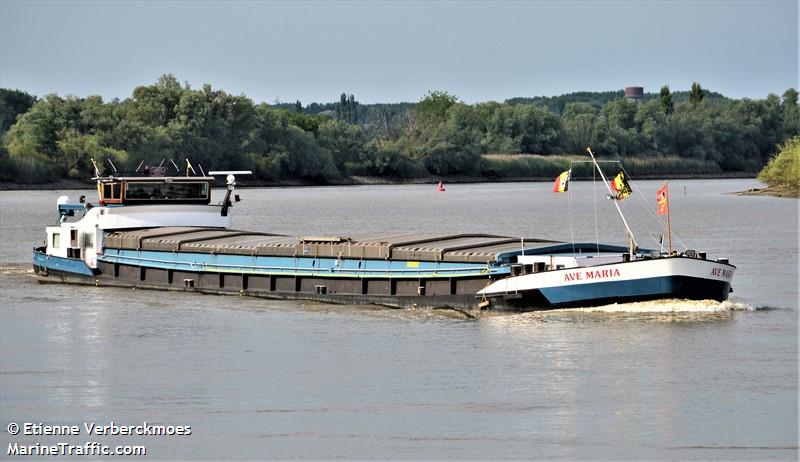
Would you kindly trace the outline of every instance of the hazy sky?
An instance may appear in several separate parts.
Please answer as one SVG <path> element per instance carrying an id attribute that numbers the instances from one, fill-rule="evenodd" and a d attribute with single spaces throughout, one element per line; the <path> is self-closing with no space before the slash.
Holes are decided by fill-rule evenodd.
<path id="1" fill-rule="evenodd" d="M 646 91 L 656 91 L 666 83 L 674 90 L 688 90 L 693 81 L 732 97 L 764 98 L 768 93 L 782 94 L 789 87 L 798 87 L 798 0 L 762 1 L 643 1 L 411 2 L 124 1 L 29 1 L 0 0 L 0 87 L 20 89 L 39 96 L 51 93 L 127 98 L 138 85 L 151 84 L 167 72 L 197 88 L 206 83 L 234 94 L 244 94 L 257 101 L 332 102 L 345 90 L 362 102 L 418 101 L 428 90 L 445 90 L 470 103 L 521 96 L 553 95 L 584 90 L 616 90 L 630 84 L 642 84 Z"/>

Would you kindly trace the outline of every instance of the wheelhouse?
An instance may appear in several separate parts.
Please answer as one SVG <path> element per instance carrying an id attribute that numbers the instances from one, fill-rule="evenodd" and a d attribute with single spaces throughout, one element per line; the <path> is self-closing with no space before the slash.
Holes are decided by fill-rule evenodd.
<path id="1" fill-rule="evenodd" d="M 213 177 L 112 177 L 99 180 L 98 189 L 101 205 L 185 204 L 209 204 L 211 200 L 211 190 L 213 182 Z"/>

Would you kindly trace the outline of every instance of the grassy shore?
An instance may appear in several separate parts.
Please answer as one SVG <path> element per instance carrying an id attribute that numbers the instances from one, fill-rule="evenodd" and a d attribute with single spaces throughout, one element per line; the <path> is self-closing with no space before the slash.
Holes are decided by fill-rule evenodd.
<path id="1" fill-rule="evenodd" d="M 770 186 L 763 188 L 757 188 L 751 189 L 737 193 L 738 195 L 759 196 L 769 196 L 791 198 L 800 198 L 800 190 L 791 187 L 786 185 L 779 185 L 775 186 Z"/>
<path id="2" fill-rule="evenodd" d="M 592 179 L 595 174 L 592 165 L 587 162 L 587 156 L 556 155 L 551 156 L 520 154 L 486 154 L 481 157 L 481 176 L 432 175 L 416 178 L 403 178 L 360 176 L 346 177 L 330 185 L 407 184 L 422 184 L 435 183 L 441 180 L 448 183 L 522 182 L 539 181 L 552 181 L 562 172 L 570 168 L 571 162 L 580 161 L 573 165 L 573 179 Z M 754 178 L 755 172 L 723 172 L 716 163 L 675 157 L 654 157 L 621 159 L 621 163 L 632 179 L 697 179 Z M 94 182 L 74 179 L 65 179 L 50 183 L 0 183 L 0 190 L 69 190 L 94 188 Z M 240 187 L 318 186 L 321 184 L 300 180 L 288 180 L 274 181 L 258 180 L 244 176 L 237 179 Z M 619 168 L 616 164 L 603 163 L 603 168 L 607 175 L 615 175 Z"/>
<path id="3" fill-rule="evenodd" d="M 493 154 L 482 155 L 482 170 L 486 177 L 499 179 L 508 178 L 553 178 L 573 165 L 573 178 L 590 177 L 594 176 L 594 170 L 587 156 L 568 155 L 558 156 Z M 632 178 L 690 178 L 755 176 L 750 172 L 723 172 L 715 162 L 675 157 L 641 157 L 617 159 Z M 608 174 L 616 173 L 619 167 L 613 164 L 603 163 L 603 169 Z"/>

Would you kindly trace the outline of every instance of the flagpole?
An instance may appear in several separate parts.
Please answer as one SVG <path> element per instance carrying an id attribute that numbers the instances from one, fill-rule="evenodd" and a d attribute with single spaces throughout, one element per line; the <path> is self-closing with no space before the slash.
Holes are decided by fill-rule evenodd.
<path id="1" fill-rule="evenodd" d="M 665 182 L 667 186 L 666 192 L 667 204 L 667 213 L 668 235 L 668 239 L 669 253 L 671 256 L 672 252 L 671 227 L 670 215 L 669 192 L 668 182 Z"/>
<path id="2" fill-rule="evenodd" d="M 627 222 L 616 200 L 613 201 L 613 202 L 624 225 L 627 231 L 629 239 L 629 252 L 632 257 L 638 245 L 635 239 L 634 235 Z M 614 196 L 607 179 L 598 164 L 590 147 L 586 147 L 595 166 L 601 177 L 602 181 L 610 195 Z"/>

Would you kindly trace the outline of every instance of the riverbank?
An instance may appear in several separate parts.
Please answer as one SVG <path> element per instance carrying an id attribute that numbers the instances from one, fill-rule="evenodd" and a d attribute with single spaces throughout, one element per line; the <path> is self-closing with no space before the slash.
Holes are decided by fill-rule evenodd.
<path id="1" fill-rule="evenodd" d="M 320 183 L 299 181 L 283 181 L 275 182 L 271 181 L 251 180 L 244 176 L 237 178 L 237 188 L 285 187 L 324 186 L 392 185 L 409 184 L 436 184 L 440 180 L 447 184 L 494 183 L 545 182 L 552 182 L 555 178 L 545 177 L 491 177 L 457 176 L 407 178 L 403 179 L 399 178 L 363 176 L 354 176 L 335 183 Z M 74 179 L 65 179 L 54 182 L 39 184 L 0 182 L 0 191 L 29 190 L 82 190 L 95 188 L 95 183 L 90 181 L 81 181 Z M 670 180 L 693 179 L 727 179 L 754 178 L 754 174 L 750 172 L 728 172 L 715 174 L 678 174 L 656 175 L 637 175 L 633 180 L 648 180 L 659 179 Z M 796 196 L 780 196 L 784 197 L 798 197 Z"/>
<path id="2" fill-rule="evenodd" d="M 748 196 L 769 196 L 789 198 L 800 198 L 800 190 L 794 189 L 788 186 L 782 185 L 777 186 L 770 186 L 763 188 L 754 188 L 736 193 L 737 195 Z"/>
<path id="3" fill-rule="evenodd" d="M 0 191 L 27 190 L 75 190 L 92 189 L 96 187 L 95 182 L 87 181 L 83 181 L 72 179 L 63 179 L 47 183 L 36 183 L 38 184 L 28 183 L 0 182 Z"/>

